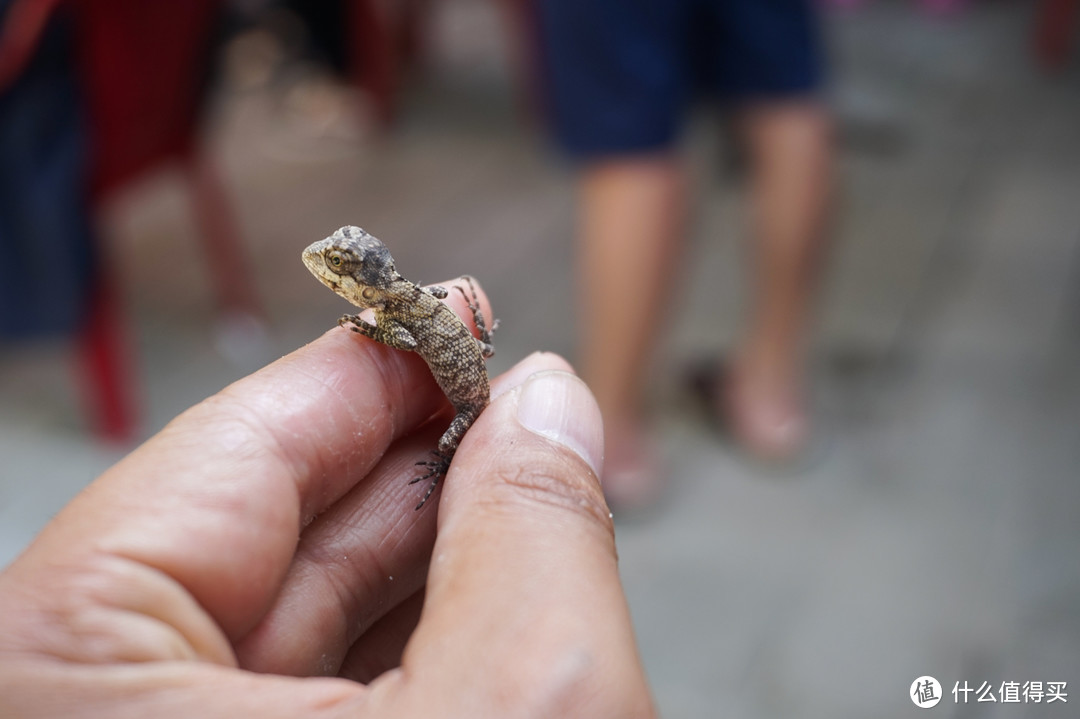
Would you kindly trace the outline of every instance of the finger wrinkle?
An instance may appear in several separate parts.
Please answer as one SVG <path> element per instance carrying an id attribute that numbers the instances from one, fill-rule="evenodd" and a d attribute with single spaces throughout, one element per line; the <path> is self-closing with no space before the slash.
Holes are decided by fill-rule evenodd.
<path id="1" fill-rule="evenodd" d="M 371 463 L 367 458 L 380 455 L 389 443 L 391 436 L 379 432 L 379 423 L 372 418 L 370 413 L 360 410 L 361 403 L 350 400 L 342 386 L 343 382 L 334 381 L 306 370 L 300 370 L 301 374 L 321 386 L 333 397 L 331 406 L 343 408 L 347 414 L 348 430 L 343 432 L 336 412 L 330 411 L 325 415 L 331 430 L 331 438 L 350 438 L 346 443 L 335 439 L 319 442 L 320 437 L 313 438 L 320 443 L 313 452 L 302 453 L 308 458 L 302 460 L 302 471 L 306 471 L 309 478 L 324 481 L 334 473 L 335 465 L 343 465 L 348 476 L 355 472 L 351 466 L 354 459 L 359 459 L 362 473 L 366 473 Z M 302 439 L 306 443 L 313 439 L 307 434 L 295 433 L 294 439 Z M 344 373 L 337 373 L 334 379 L 345 380 Z M 313 493 L 315 499 L 319 500 L 324 492 Z M 312 457 L 318 466 L 311 467 L 308 462 Z M 305 507 L 305 513 L 311 508 Z"/>
<path id="2" fill-rule="evenodd" d="M 395 408 L 406 406 L 405 386 L 409 368 L 402 361 L 402 354 L 340 328 L 335 328 L 332 333 L 345 334 L 340 340 L 340 345 L 344 353 L 350 356 L 332 359 L 331 382 L 327 378 L 327 373 L 317 374 L 304 370 L 305 375 L 315 379 L 334 395 L 335 406 L 344 407 L 348 414 L 352 426 L 364 425 L 370 427 L 375 423 L 373 406 L 390 415 L 392 422 L 392 432 L 387 438 L 398 435 L 405 420 Z M 366 377 L 373 373 L 382 381 L 370 382 L 355 379 Z M 393 396 L 388 396 L 387 389 L 393 390 Z"/>
<path id="3" fill-rule="evenodd" d="M 361 410 L 363 403 L 350 400 L 343 387 L 349 384 L 345 371 L 338 370 L 330 374 L 319 375 L 305 368 L 293 367 L 289 369 L 318 387 L 318 391 L 308 391 L 291 382 L 292 392 L 300 392 L 330 404 L 324 416 L 328 431 L 311 434 L 311 423 L 304 418 L 311 406 L 290 407 L 291 398 L 281 400 L 286 412 L 265 412 L 261 406 L 266 402 L 279 402 L 275 394 L 264 395 L 260 402 L 253 403 L 247 395 L 240 397 L 233 386 L 224 393 L 229 404 L 225 414 L 233 416 L 250 430 L 254 439 L 265 438 L 270 441 L 261 444 L 275 462 L 283 465 L 298 493 L 298 500 L 308 499 L 300 507 L 305 518 L 337 498 L 348 487 L 343 484 L 339 491 L 326 484 L 328 479 L 337 475 L 339 467 L 362 474 L 367 472 L 373 462 L 370 458 L 378 456 L 388 444 L 391 437 L 378 431 L 378 423 L 371 420 L 370 415 Z M 340 421 L 344 420 L 349 423 L 348 431 L 342 433 Z M 358 459 L 358 469 L 354 470 L 348 465 Z M 267 416 L 278 417 L 274 423 L 266 421 Z M 302 428 L 294 428 L 297 422 L 303 422 Z M 362 436 L 365 442 L 355 441 Z M 324 486 L 310 486 L 314 482 Z"/>
<path id="4" fill-rule="evenodd" d="M 235 665 L 235 658 L 219 628 L 176 579 L 164 569 L 118 553 L 86 552 L 77 563 L 50 566 L 48 592 L 38 591 L 31 620 L 21 625 L 37 645 L 35 654 L 77 663 L 98 663 L 201 659 L 229 666 Z"/>
<path id="5" fill-rule="evenodd" d="M 247 433 L 247 437 L 237 442 L 238 446 L 254 448 L 252 455 L 260 461 L 267 457 L 270 463 L 281 468 L 285 473 L 295 493 L 295 507 L 302 508 L 306 478 L 316 476 L 305 457 L 305 452 L 289 451 L 287 442 L 283 442 L 280 435 L 283 430 L 278 426 L 269 424 L 257 410 L 244 402 L 227 397 L 228 406 L 222 417 L 222 424 L 232 424 L 240 428 L 242 433 Z M 259 481 L 263 481 L 272 476 L 271 472 L 263 471 Z M 318 464 L 324 464 L 321 454 L 315 453 L 307 456 L 317 457 Z M 214 433 L 215 437 L 231 436 L 228 432 Z"/>
<path id="6" fill-rule="evenodd" d="M 332 609 L 345 642 L 344 647 L 351 645 L 380 615 L 385 602 L 381 600 L 378 579 L 389 575 L 376 552 L 371 551 L 363 542 L 347 551 L 338 546 L 326 546 L 323 551 L 310 550 L 303 552 L 303 558 L 297 557 L 304 569 L 299 569 L 299 574 L 306 574 L 305 582 L 318 581 L 335 599 L 327 601 L 326 608 Z M 355 567 L 365 567 L 362 572 L 353 571 Z"/>
<path id="7" fill-rule="evenodd" d="M 398 513 L 392 524 L 390 524 L 387 531 L 378 538 L 376 548 L 379 552 L 387 556 L 393 555 L 399 547 L 407 541 L 413 528 L 417 526 L 416 519 L 408 514 Z M 402 525 L 406 525 L 403 529 L 399 529 Z"/>
<path id="8" fill-rule="evenodd" d="M 588 524 L 596 527 L 614 543 L 614 528 L 608 507 L 596 485 L 592 482 L 568 482 L 566 478 L 581 476 L 580 469 L 562 470 L 556 467 L 540 470 L 535 467 L 544 465 L 539 462 L 533 463 L 526 460 L 519 463 L 491 468 L 492 483 L 486 487 L 489 491 L 477 498 L 477 504 L 518 517 L 523 516 L 521 505 L 526 505 L 525 509 L 528 514 L 541 506 L 586 519 Z M 583 473 L 590 477 L 592 473 Z"/>
<path id="9" fill-rule="evenodd" d="M 346 615 L 355 615 L 364 603 L 371 603 L 370 595 L 377 579 L 390 574 L 383 562 L 377 534 L 381 534 L 381 526 L 378 533 L 344 517 L 335 517 L 329 512 L 316 528 L 305 535 L 298 547 L 294 563 L 297 572 L 314 571 L 322 580 L 333 588 Z M 362 568 L 361 572 L 354 571 L 358 567 Z M 345 531 L 334 531 L 336 527 Z"/>
<path id="10" fill-rule="evenodd" d="M 319 374 L 303 368 L 297 368 L 296 372 L 300 375 L 324 388 L 328 394 L 332 395 L 333 406 L 342 407 L 347 413 L 351 425 L 360 424 L 364 418 L 355 404 L 349 400 L 339 382 L 329 380 L 325 374 Z M 331 412 L 329 416 L 334 424 L 333 429 L 338 430 L 336 417 Z M 344 380 L 343 372 L 332 375 L 336 380 Z"/>

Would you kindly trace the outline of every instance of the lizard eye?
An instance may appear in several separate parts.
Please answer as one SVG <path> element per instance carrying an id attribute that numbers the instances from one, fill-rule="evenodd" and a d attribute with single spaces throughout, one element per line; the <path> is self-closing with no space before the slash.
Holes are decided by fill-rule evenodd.
<path id="1" fill-rule="evenodd" d="M 335 268 L 340 268 L 344 263 L 343 259 L 340 252 L 334 251 L 329 255 L 328 260 L 329 264 Z"/>
<path id="2" fill-rule="evenodd" d="M 370 287 L 365 287 L 362 292 L 362 295 L 364 299 L 370 300 L 374 298 L 376 293 L 374 289 Z"/>

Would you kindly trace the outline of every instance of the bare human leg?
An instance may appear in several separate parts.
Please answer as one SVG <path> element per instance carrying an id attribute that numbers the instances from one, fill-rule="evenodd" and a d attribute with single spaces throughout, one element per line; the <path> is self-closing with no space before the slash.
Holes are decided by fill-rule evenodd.
<path id="1" fill-rule="evenodd" d="M 816 100 L 764 103 L 743 109 L 740 121 L 748 141 L 753 175 L 751 194 L 755 245 L 750 316 L 733 364 L 724 400 L 726 413 L 738 440 L 753 453 L 767 458 L 790 459 L 805 447 L 809 431 L 804 395 L 807 334 L 811 324 L 831 188 L 831 123 L 826 109 Z"/>
<path id="2" fill-rule="evenodd" d="M 582 375 L 594 393 L 604 416 L 606 447 L 604 489 L 611 503 L 631 508 L 647 505 L 659 490 L 655 464 L 647 439 L 642 400 L 648 364 L 663 327 L 674 269 L 678 259 L 686 216 L 686 176 L 675 154 L 663 154 L 596 161 L 586 166 L 578 177 L 580 258 L 578 279 L 582 311 L 580 329 Z"/>

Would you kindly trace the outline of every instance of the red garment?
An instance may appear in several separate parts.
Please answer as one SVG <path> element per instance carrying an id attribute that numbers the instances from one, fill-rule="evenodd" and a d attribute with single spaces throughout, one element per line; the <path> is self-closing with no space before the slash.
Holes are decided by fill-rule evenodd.
<path id="1" fill-rule="evenodd" d="M 174 159 L 190 153 L 203 90 L 209 74 L 210 52 L 221 0 L 185 0 L 181 2 L 148 2 L 144 0 L 81 0 L 73 6 L 82 80 L 85 89 L 92 150 L 91 163 L 92 191 L 97 195 L 164 160 Z"/>

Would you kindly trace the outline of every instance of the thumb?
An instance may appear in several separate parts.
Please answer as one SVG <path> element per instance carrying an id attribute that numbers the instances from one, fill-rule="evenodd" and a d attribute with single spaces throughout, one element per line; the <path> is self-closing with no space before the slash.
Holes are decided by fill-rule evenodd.
<path id="1" fill-rule="evenodd" d="M 439 524 L 422 617 L 403 658 L 403 675 L 422 683 L 423 691 L 405 694 L 446 716 L 466 716 L 481 706 L 489 716 L 518 714 L 523 706 L 543 716 L 650 716 L 651 706 L 618 573 L 612 523 L 597 479 L 602 460 L 602 424 L 598 407 L 586 386 L 555 355 L 532 355 L 495 383 L 502 392 L 471 428 L 455 456 L 440 505 Z"/>

